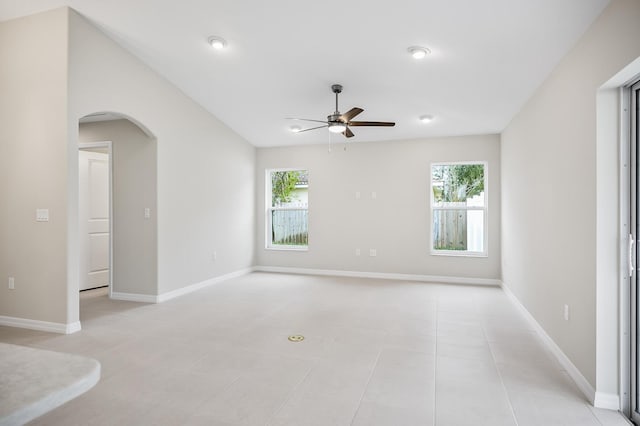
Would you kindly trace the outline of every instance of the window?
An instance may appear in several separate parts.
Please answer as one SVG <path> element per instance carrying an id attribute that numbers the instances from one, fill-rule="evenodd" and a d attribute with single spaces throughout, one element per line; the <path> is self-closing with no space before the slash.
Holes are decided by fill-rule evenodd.
<path id="1" fill-rule="evenodd" d="M 266 202 L 267 206 L 266 223 L 267 234 L 266 238 L 267 248 L 280 249 L 306 250 L 308 246 L 308 170 L 279 169 L 266 171 Z"/>
<path id="2" fill-rule="evenodd" d="M 431 165 L 431 216 L 432 231 L 431 254 L 486 256 L 487 190 L 487 164 L 483 162 L 470 162 L 468 163 L 436 163 Z"/>

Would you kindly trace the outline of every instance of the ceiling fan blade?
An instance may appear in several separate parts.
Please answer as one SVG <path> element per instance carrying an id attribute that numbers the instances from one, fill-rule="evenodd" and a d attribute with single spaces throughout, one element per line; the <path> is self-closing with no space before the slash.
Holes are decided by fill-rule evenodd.
<path id="1" fill-rule="evenodd" d="M 346 124 L 349 126 L 370 126 L 387 127 L 391 127 L 395 126 L 395 122 L 388 122 L 368 121 L 351 121 Z"/>
<path id="2" fill-rule="evenodd" d="M 354 136 L 353 132 L 347 127 L 345 131 L 341 133 L 345 136 L 345 137 L 350 138 Z"/>
<path id="3" fill-rule="evenodd" d="M 290 120 L 305 121 L 324 123 L 328 123 L 327 121 L 321 120 L 308 119 L 300 118 L 294 118 L 288 117 L 284 119 Z"/>
<path id="4" fill-rule="evenodd" d="M 327 125 L 323 125 L 325 126 L 321 126 L 305 129 L 303 129 L 296 132 L 294 133 L 300 133 L 304 132 L 321 128 L 325 128 L 329 126 Z"/>
<path id="5" fill-rule="evenodd" d="M 341 115 L 341 119 L 346 122 L 350 121 L 353 118 L 364 111 L 364 110 L 358 107 L 355 107 Z"/>

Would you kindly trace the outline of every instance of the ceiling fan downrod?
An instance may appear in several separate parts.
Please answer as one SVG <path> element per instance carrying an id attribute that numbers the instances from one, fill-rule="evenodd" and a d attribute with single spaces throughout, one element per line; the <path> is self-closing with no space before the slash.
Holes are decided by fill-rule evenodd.
<path id="1" fill-rule="evenodd" d="M 335 93 L 335 115 L 339 115 L 340 114 L 338 106 L 338 94 L 342 92 L 343 86 L 339 84 L 335 84 L 331 86 L 333 93 Z"/>

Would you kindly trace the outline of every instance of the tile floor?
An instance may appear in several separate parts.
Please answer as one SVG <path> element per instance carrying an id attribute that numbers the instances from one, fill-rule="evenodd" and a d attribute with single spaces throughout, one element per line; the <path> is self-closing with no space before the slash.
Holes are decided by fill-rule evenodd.
<path id="1" fill-rule="evenodd" d="M 500 288 L 446 285 L 379 280 L 252 273 L 161 304 L 152 305 L 110 300 L 103 294 L 83 294 L 81 301 L 82 332 L 66 336 L 0 326 L 0 341 L 94 357 L 102 363 L 102 379 L 91 391 L 34 421 L 33 425 L 237 425 L 304 426 L 535 425 L 627 425 L 619 413 L 591 408 L 577 388 Z M 292 334 L 304 334 L 305 341 L 293 344 L 286 338 Z"/>

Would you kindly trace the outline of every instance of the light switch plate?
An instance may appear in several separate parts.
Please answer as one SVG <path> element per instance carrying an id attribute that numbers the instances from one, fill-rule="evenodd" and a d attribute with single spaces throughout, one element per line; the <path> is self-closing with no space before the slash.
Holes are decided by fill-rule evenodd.
<path id="1" fill-rule="evenodd" d="M 39 222 L 48 222 L 49 220 L 49 209 L 36 209 L 36 221 Z"/>

